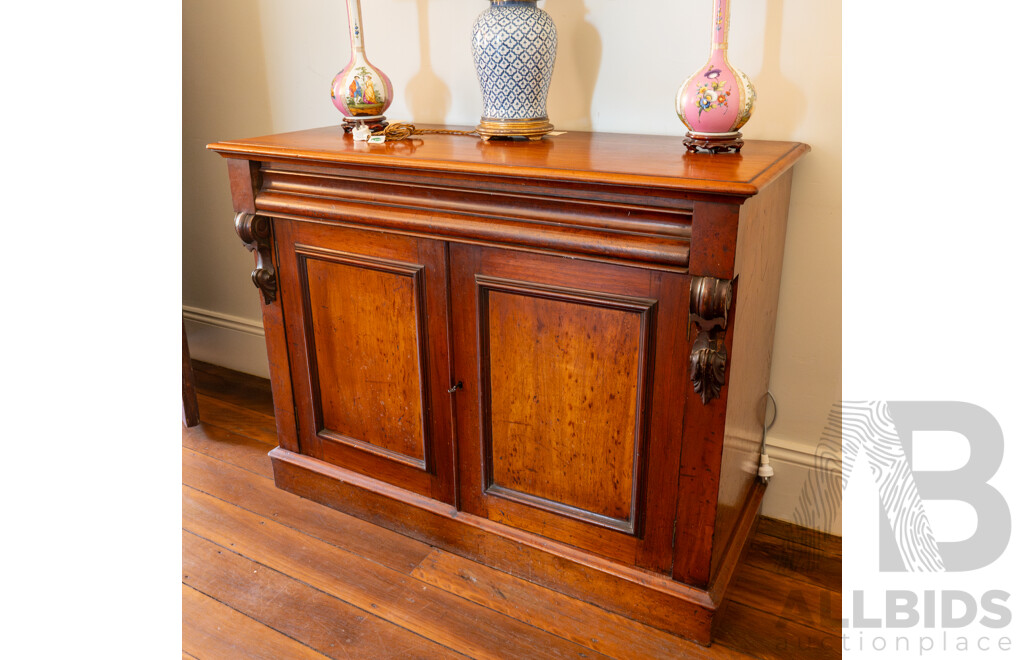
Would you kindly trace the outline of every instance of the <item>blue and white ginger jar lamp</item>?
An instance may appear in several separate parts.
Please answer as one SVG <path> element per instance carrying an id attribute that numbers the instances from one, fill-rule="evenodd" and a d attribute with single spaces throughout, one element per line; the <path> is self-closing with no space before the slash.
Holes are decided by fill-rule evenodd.
<path id="1" fill-rule="evenodd" d="M 548 118 L 546 104 L 557 51 L 557 29 L 551 17 L 537 6 L 537 0 L 490 0 L 491 6 L 478 17 L 473 27 L 473 54 L 483 97 L 483 113 L 477 131 L 483 139 L 520 136 L 538 140 L 554 129 Z"/>

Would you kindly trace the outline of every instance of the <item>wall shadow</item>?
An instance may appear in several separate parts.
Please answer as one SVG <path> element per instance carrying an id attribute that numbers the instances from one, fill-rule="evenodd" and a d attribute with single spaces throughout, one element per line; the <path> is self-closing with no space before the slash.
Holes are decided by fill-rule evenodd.
<path id="1" fill-rule="evenodd" d="M 420 67 L 406 86 L 406 100 L 414 123 L 444 123 L 451 104 L 451 93 L 449 87 L 432 69 L 430 49 L 428 0 L 416 0 L 418 20 Z"/>
<path id="2" fill-rule="evenodd" d="M 771 139 L 791 139 L 803 121 L 808 109 L 808 101 L 800 86 L 786 78 L 783 74 L 781 65 L 783 18 L 784 0 L 767 0 L 765 23 L 764 48 L 761 73 L 752 81 L 759 96 L 752 115 L 752 122 L 763 122 L 763 126 L 771 126 Z M 770 90 L 770 95 L 762 95 L 760 90 Z"/>
<path id="3" fill-rule="evenodd" d="M 586 20 L 587 8 L 584 0 L 549 0 L 544 8 L 552 17 L 556 24 L 559 38 L 557 56 L 548 101 L 548 109 L 551 120 L 557 130 L 591 131 L 593 127 L 592 106 L 602 55 L 602 43 L 598 29 Z"/>
<path id="4" fill-rule="evenodd" d="M 260 36 L 262 32 L 259 5 L 248 0 L 184 0 L 182 7 L 182 296 L 183 304 L 259 319 L 259 307 L 244 274 L 252 269 L 252 256 L 241 247 L 233 230 L 231 197 L 224 160 L 206 149 L 206 143 L 270 133 L 273 128 L 266 66 Z"/>

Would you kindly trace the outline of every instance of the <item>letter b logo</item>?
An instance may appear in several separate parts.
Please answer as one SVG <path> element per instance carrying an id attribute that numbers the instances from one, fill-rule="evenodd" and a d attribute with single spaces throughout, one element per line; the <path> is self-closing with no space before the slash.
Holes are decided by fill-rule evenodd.
<path id="1" fill-rule="evenodd" d="M 1009 542 L 1011 526 L 1010 510 L 1003 496 L 988 483 L 1000 466 L 1004 448 L 1002 431 L 992 415 L 976 405 L 960 402 L 897 402 L 843 403 L 844 488 L 859 452 L 865 453 L 880 491 L 880 570 L 885 571 L 970 571 L 989 565 L 1001 556 Z M 912 471 L 913 435 L 914 431 L 950 431 L 962 435 L 970 446 L 970 455 L 966 464 L 955 471 Z M 970 538 L 956 542 L 940 542 L 935 539 L 922 503 L 929 500 L 961 501 L 972 507 L 977 515 L 977 529 Z"/>

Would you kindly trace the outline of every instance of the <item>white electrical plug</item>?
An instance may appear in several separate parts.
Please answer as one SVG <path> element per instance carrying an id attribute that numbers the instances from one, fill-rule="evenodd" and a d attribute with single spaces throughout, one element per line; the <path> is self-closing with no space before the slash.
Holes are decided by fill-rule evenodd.
<path id="1" fill-rule="evenodd" d="M 762 453 L 758 470 L 758 477 L 762 479 L 763 482 L 767 483 L 770 478 L 774 475 L 774 471 L 772 467 L 769 463 L 769 457 L 766 453 Z"/>
<path id="2" fill-rule="evenodd" d="M 777 406 L 774 398 L 770 391 L 766 391 L 765 398 L 766 396 L 761 444 L 760 464 L 758 470 L 758 476 L 766 485 L 774 474 L 774 471 L 770 464 L 767 452 L 767 431 L 774 425 L 777 415 Z M 773 413 L 771 423 L 768 423 L 767 412 L 767 402 L 769 399 L 772 403 Z"/>
<path id="3" fill-rule="evenodd" d="M 372 132 L 370 128 L 364 124 L 360 124 L 353 129 L 352 134 L 354 141 L 368 141 Z"/>

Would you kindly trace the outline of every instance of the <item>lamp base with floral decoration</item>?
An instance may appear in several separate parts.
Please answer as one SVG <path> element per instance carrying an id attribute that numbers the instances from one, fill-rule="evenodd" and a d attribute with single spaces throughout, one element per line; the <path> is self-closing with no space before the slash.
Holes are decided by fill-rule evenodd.
<path id="1" fill-rule="evenodd" d="M 707 63 L 695 73 L 680 87 L 676 100 L 677 115 L 688 129 L 684 144 L 689 152 L 705 151 L 713 153 L 739 152 L 744 143 L 739 129 L 749 120 L 757 95 L 747 76 L 729 63 L 727 55 L 730 0 L 713 0 L 713 12 L 711 54 Z"/>

